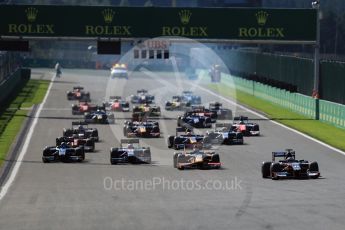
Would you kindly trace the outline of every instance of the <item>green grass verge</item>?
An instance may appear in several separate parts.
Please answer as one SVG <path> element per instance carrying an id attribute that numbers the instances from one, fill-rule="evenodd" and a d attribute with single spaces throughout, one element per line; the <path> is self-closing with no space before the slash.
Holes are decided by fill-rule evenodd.
<path id="1" fill-rule="evenodd" d="M 31 107 L 35 104 L 41 103 L 46 93 L 47 89 L 49 85 L 49 81 L 41 80 L 36 80 L 31 79 L 27 83 L 18 93 L 13 99 L 10 103 L 7 108 L 3 109 L 0 113 L 0 167 L 6 158 L 6 156 L 10 147 L 16 136 L 20 130 L 23 123 L 30 111 L 27 109 Z"/>
<path id="2" fill-rule="evenodd" d="M 207 87 L 216 92 L 224 96 L 233 98 L 240 103 L 263 113 L 269 118 L 306 134 L 330 145 L 345 151 L 345 130 L 323 122 L 311 119 L 307 117 L 297 113 L 291 111 L 285 108 L 269 102 L 258 98 L 251 95 L 238 90 L 229 90 L 229 86 L 218 84 L 207 84 Z"/>

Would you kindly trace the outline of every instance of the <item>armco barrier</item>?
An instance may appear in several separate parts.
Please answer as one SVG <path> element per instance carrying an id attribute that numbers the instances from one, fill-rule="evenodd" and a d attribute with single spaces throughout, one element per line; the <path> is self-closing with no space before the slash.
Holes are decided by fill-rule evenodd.
<path id="1" fill-rule="evenodd" d="M 316 118 L 316 105 L 317 101 L 314 98 L 297 93 L 291 93 L 287 91 L 252 81 L 237 77 L 234 77 L 226 74 L 222 74 L 222 84 L 226 85 L 259 98 L 289 109 L 310 118 Z M 345 128 L 345 107 L 344 105 L 331 102 L 323 100 L 319 100 L 319 117 L 320 121 L 323 121 L 341 128 Z"/>
<path id="2" fill-rule="evenodd" d="M 0 105 L 1 107 L 7 105 L 6 101 L 12 92 L 16 91 L 17 89 L 21 87 L 23 83 L 24 83 L 30 79 L 31 71 L 30 69 L 18 69 L 10 75 L 5 81 L 1 82 L 0 87 Z"/>
<path id="3" fill-rule="evenodd" d="M 218 50 L 217 53 L 222 59 L 229 69 L 233 71 L 237 74 L 241 74 L 245 76 L 254 75 L 267 80 L 276 81 L 289 84 L 296 87 L 297 92 L 306 95 L 311 95 L 313 90 L 314 74 L 314 70 L 313 59 L 269 53 L 260 53 L 248 50 L 235 49 L 233 50 Z M 345 62 L 340 62 L 329 60 L 321 60 L 320 65 L 320 94 L 322 99 L 338 103 L 345 104 Z"/>

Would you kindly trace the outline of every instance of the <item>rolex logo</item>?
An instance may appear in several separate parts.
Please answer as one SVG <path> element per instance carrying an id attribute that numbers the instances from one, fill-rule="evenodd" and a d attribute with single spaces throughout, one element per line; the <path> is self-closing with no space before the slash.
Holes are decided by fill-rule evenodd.
<path id="1" fill-rule="evenodd" d="M 182 24 L 185 25 L 189 23 L 192 13 L 188 10 L 181 10 L 179 13 L 180 19 Z"/>
<path id="2" fill-rule="evenodd" d="M 34 22 L 35 21 L 37 17 L 38 11 L 36 8 L 30 7 L 25 10 L 27 16 L 27 20 L 30 22 Z"/>
<path id="3" fill-rule="evenodd" d="M 255 14 L 255 15 L 257 19 L 258 24 L 261 26 L 265 25 L 269 14 L 267 12 L 263 11 L 260 11 Z"/>
<path id="4" fill-rule="evenodd" d="M 104 21 L 107 23 L 111 23 L 113 20 L 113 19 L 115 12 L 111 9 L 106 9 L 102 11 L 103 17 L 104 17 Z"/>

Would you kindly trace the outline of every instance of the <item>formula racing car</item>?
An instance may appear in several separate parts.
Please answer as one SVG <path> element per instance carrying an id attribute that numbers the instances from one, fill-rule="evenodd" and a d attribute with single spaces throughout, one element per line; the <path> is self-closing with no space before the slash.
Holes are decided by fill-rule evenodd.
<path id="1" fill-rule="evenodd" d="M 189 91 L 187 90 L 182 92 L 182 101 L 187 103 L 187 102 L 191 104 L 192 105 L 196 105 L 201 104 L 201 97 L 197 95 L 194 95 L 192 91 Z"/>
<path id="2" fill-rule="evenodd" d="M 156 137 L 156 138 L 160 137 L 160 132 L 159 123 L 155 121 L 141 121 L 143 122 L 137 121 L 126 121 L 123 128 L 123 132 L 124 136 L 128 137 Z"/>
<path id="3" fill-rule="evenodd" d="M 201 148 L 205 148 L 203 141 L 204 141 L 204 135 L 193 134 L 191 130 L 186 129 L 182 127 L 178 127 L 177 129 L 176 127 L 176 132 L 175 136 L 171 135 L 172 136 L 168 136 L 167 141 L 168 148 L 172 148 L 176 150 L 183 149 L 190 149 Z M 182 135 L 181 132 L 185 132 Z"/>
<path id="4" fill-rule="evenodd" d="M 105 106 L 104 104 L 100 105 L 93 104 L 88 102 L 88 101 L 81 100 L 80 99 L 79 104 L 72 104 L 72 114 L 75 115 L 81 115 L 87 112 L 91 112 L 99 110 L 97 109 L 105 110 Z"/>
<path id="5" fill-rule="evenodd" d="M 58 146 L 62 144 L 63 142 L 67 143 L 70 147 L 77 147 L 81 146 L 84 148 L 85 152 L 94 152 L 95 150 L 95 141 L 91 138 L 87 138 L 82 134 L 73 134 L 73 135 L 68 137 L 64 136 L 56 138 L 56 146 Z"/>
<path id="6" fill-rule="evenodd" d="M 57 161 L 68 162 L 73 161 L 82 162 L 85 158 L 85 154 L 83 146 L 76 147 L 72 147 L 67 144 L 67 143 L 64 142 L 60 144 L 62 145 L 56 146 L 48 146 L 44 148 L 43 152 L 42 161 L 45 163 Z"/>
<path id="7" fill-rule="evenodd" d="M 90 101 L 90 93 L 86 91 L 84 91 L 84 87 L 80 86 L 75 86 L 72 91 L 67 91 L 67 99 L 70 100 L 79 100 Z"/>
<path id="8" fill-rule="evenodd" d="M 224 124 L 216 123 L 215 126 L 215 130 L 209 131 L 206 132 L 204 140 L 205 145 L 207 144 L 222 145 L 220 144 L 228 145 L 239 144 L 243 144 L 243 134 L 240 132 L 235 131 L 231 130 L 231 124 Z"/>
<path id="9" fill-rule="evenodd" d="M 221 120 L 231 120 L 233 118 L 232 111 L 232 110 L 224 108 L 223 109 L 222 103 L 218 102 L 214 102 L 209 104 L 209 111 L 210 111 L 216 114 L 216 119 Z"/>
<path id="10" fill-rule="evenodd" d="M 76 134 L 80 135 L 81 133 L 86 138 L 90 138 L 94 140 L 95 142 L 99 141 L 99 137 L 97 128 L 92 128 L 88 127 L 88 124 L 82 121 L 73 121 L 72 123 L 72 127 L 70 128 L 64 128 L 63 131 L 63 136 L 66 137 L 72 137 L 72 135 Z"/>
<path id="11" fill-rule="evenodd" d="M 137 105 L 133 106 L 133 113 L 142 113 L 146 115 L 146 117 L 159 117 L 161 114 L 161 110 L 159 106 L 150 104 L 140 104 L 142 105 Z"/>
<path id="12" fill-rule="evenodd" d="M 154 102 L 154 96 L 149 94 L 148 95 L 148 91 L 144 89 L 139 89 L 141 90 L 137 90 L 137 95 L 131 95 L 130 98 L 131 103 L 136 104 L 150 104 Z"/>
<path id="13" fill-rule="evenodd" d="M 197 150 L 199 149 L 188 152 L 175 152 L 173 156 L 173 164 L 174 168 L 181 170 L 188 168 L 209 169 L 218 169 L 222 166 L 221 165 L 219 154 L 216 153 L 211 151 L 199 150 Z"/>
<path id="14" fill-rule="evenodd" d="M 139 144 L 139 139 L 121 139 L 121 146 L 118 148 L 112 147 L 110 150 L 110 162 L 111 164 L 124 163 L 143 163 L 150 164 L 151 162 L 151 154 L 150 147 L 141 147 Z"/>
<path id="15" fill-rule="evenodd" d="M 173 95 L 172 100 L 168 101 L 165 102 L 165 110 L 172 111 L 178 110 L 177 111 L 189 109 L 191 107 L 191 103 L 189 102 L 183 101 L 182 96 L 174 96 Z"/>
<path id="16" fill-rule="evenodd" d="M 130 110 L 130 106 L 128 101 L 122 99 L 121 96 L 110 96 L 108 101 L 104 103 L 106 107 L 110 109 L 111 111 L 122 112 L 129 112 Z"/>
<path id="17" fill-rule="evenodd" d="M 97 110 L 97 111 L 89 113 L 85 113 L 84 118 L 84 122 L 90 124 L 111 124 L 115 123 L 115 121 L 114 114 L 112 113 L 107 112 L 103 110 Z"/>
<path id="18" fill-rule="evenodd" d="M 317 162 L 309 162 L 305 160 L 295 160 L 295 153 L 292 149 L 288 149 L 283 151 L 272 152 L 272 162 L 263 162 L 261 168 L 263 178 L 270 178 L 274 180 L 287 178 L 304 179 L 310 178 L 315 179 L 320 177 L 319 167 Z M 274 159 L 278 157 L 284 159 L 277 162 Z"/>
<path id="19" fill-rule="evenodd" d="M 192 111 L 193 112 L 187 112 L 182 116 L 178 116 L 177 121 L 177 126 L 179 127 L 192 128 L 190 127 L 199 128 L 211 128 L 212 126 L 212 122 L 211 118 Z"/>
<path id="20" fill-rule="evenodd" d="M 235 130 L 243 133 L 244 136 L 258 136 L 260 135 L 260 131 L 259 126 L 257 123 L 249 122 L 248 117 L 242 116 L 238 116 L 240 117 L 234 117 L 233 124 L 231 129 L 235 131 Z"/>

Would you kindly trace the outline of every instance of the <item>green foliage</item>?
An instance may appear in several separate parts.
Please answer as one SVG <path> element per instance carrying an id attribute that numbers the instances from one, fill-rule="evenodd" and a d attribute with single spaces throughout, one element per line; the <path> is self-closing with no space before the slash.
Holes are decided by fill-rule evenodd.
<path id="1" fill-rule="evenodd" d="M 46 93 L 50 81 L 40 80 L 29 80 L 25 86 L 11 102 L 7 109 L 6 109 L 0 113 L 0 167 L 6 158 L 7 153 L 21 128 L 23 123 L 27 116 L 29 112 L 29 108 L 35 104 L 41 103 Z"/>

